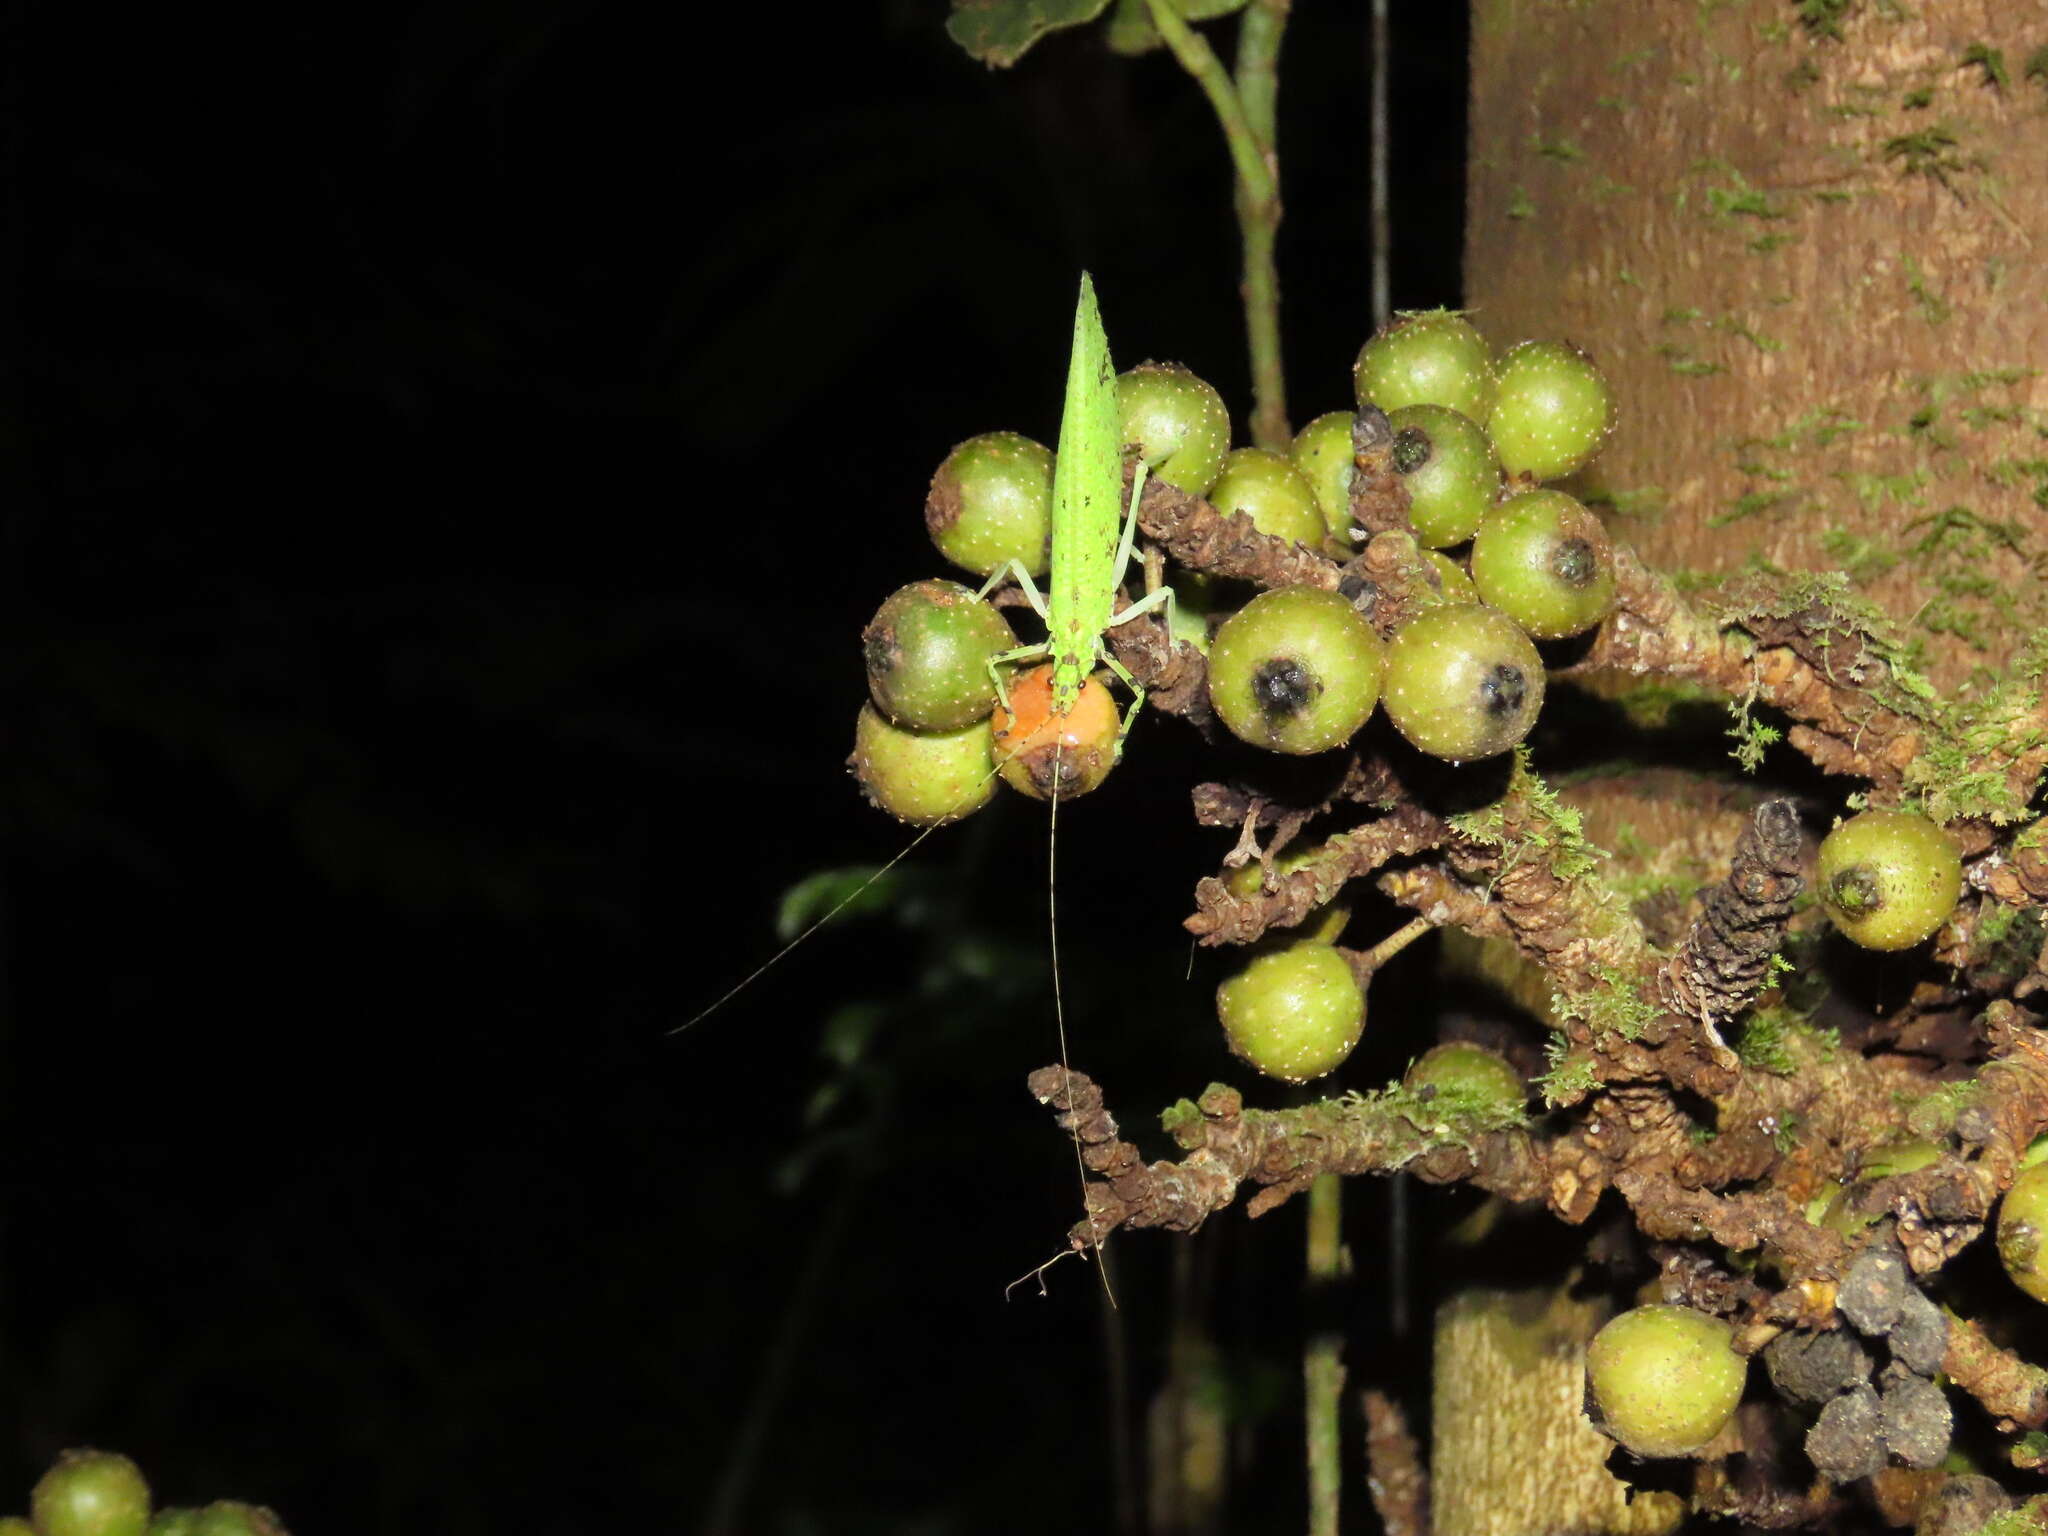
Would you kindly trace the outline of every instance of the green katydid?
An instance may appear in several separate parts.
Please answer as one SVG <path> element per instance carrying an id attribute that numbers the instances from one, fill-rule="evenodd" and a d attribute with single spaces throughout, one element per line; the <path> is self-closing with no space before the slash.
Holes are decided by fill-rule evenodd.
<path id="1" fill-rule="evenodd" d="M 989 576 L 982 598 L 1011 576 L 1047 626 L 1047 640 L 1000 654 L 989 661 L 1006 712 L 1011 702 L 1007 667 L 1043 656 L 1050 659 L 1050 688 L 1044 721 L 1052 730 L 1044 785 L 1051 804 L 1048 850 L 1048 899 L 1055 1010 L 1063 1066 L 1068 1056 L 1059 972 L 1053 879 L 1059 799 L 1089 788 L 1094 780 L 1078 781 L 1065 757 L 1068 735 L 1065 724 L 1099 663 L 1129 687 L 1133 697 L 1117 728 L 1112 754 L 1119 754 L 1145 691 L 1105 647 L 1106 630 L 1164 605 L 1171 616 L 1172 590 L 1163 586 L 1118 612 L 1117 594 L 1131 556 L 1147 466 L 1142 460 L 1135 467 L 1128 513 L 1122 516 L 1123 450 L 1114 371 L 1091 279 L 1082 274 L 1054 473 L 1048 599 L 1019 562 L 1007 561 Z M 887 863 L 716 1001 L 669 1033 L 681 1033 L 716 1011 L 848 906 L 935 831 L 943 821 L 928 827 Z M 1042 735 L 1043 724 L 1024 734 Z"/>
<path id="2" fill-rule="evenodd" d="M 1047 627 L 1047 640 L 991 657 L 989 667 L 1007 709 L 1006 666 L 1022 661 L 1049 656 L 1051 670 L 1048 716 L 1056 722 L 1070 715 L 1098 664 L 1104 665 L 1130 689 L 1133 696 L 1117 732 L 1118 753 L 1144 698 L 1144 689 L 1105 647 L 1106 630 L 1164 605 L 1171 614 L 1172 590 L 1163 586 L 1117 612 L 1116 597 L 1133 549 L 1139 503 L 1149 466 L 1141 459 L 1134 468 L 1128 514 L 1122 517 L 1122 437 L 1113 366 L 1092 282 L 1085 271 L 1081 278 L 1054 474 L 1049 600 L 1039 592 L 1027 569 L 1014 558 L 995 568 L 978 595 L 983 596 L 1013 577 Z M 1071 789 L 1067 773 L 1055 770 L 1052 799 L 1056 811 L 1059 792 Z M 1055 756 L 1065 733 L 1055 731 Z"/>

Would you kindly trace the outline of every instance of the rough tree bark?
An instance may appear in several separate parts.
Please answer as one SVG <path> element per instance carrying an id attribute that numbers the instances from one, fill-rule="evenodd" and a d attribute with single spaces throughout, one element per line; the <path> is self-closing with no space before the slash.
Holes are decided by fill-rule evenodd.
<path id="1" fill-rule="evenodd" d="M 1619 435 L 1580 488 L 1649 562 L 1666 571 L 1735 572 L 1750 564 L 1840 572 L 1902 624 L 1918 663 L 1939 688 L 1960 693 L 2048 625 L 2048 374 L 2048 38 L 2034 9 L 1970 0 L 1907 9 L 1878 0 L 1474 0 L 1465 302 L 1494 339 L 1566 336 L 1592 352 L 1618 386 Z M 1438 1418 L 1436 1531 L 1446 1536 L 1521 1529 L 1544 1500 L 1542 1456 L 1481 1466 L 1497 1403 Z M 1448 1380 L 1475 1382 L 1472 1339 L 1515 1327 L 1512 1309 L 1468 1296 L 1440 1319 L 1438 1404 Z M 1567 1438 L 1578 1406 L 1562 1388 L 1550 1400 L 1559 1423 L 1518 1433 Z M 1591 815 L 1601 791 L 1579 787 Z M 1541 1418 L 1534 1396 L 1515 1411 Z"/>
<path id="2" fill-rule="evenodd" d="M 2048 419 L 2048 72 L 2038 11 L 1981 0 L 1903 7 L 1876 0 L 1628 0 L 1481 0 L 1474 4 L 1466 300 L 1491 336 L 1567 336 L 1594 353 L 1618 385 L 1622 425 L 1590 488 L 1610 499 L 1624 534 L 1658 568 L 1728 571 L 1757 556 L 1786 567 L 1842 569 L 1926 644 L 1929 676 L 1953 688 L 2047 622 Z"/>

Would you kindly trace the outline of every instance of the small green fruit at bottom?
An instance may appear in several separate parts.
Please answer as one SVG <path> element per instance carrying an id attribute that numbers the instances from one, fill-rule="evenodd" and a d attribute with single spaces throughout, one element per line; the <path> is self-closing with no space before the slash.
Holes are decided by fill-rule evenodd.
<path id="1" fill-rule="evenodd" d="M 1223 469 L 1207 498 L 1223 515 L 1244 511 L 1261 533 L 1318 548 L 1327 530 L 1312 485 L 1286 456 L 1264 449 L 1249 447 L 1233 449 L 1226 457 Z"/>
<path id="2" fill-rule="evenodd" d="M 34 1486 L 30 1504 L 33 1524 L 39 1536 L 146 1536 L 151 1513 L 149 1488 L 136 1464 L 124 1455 L 91 1449 L 65 1450 Z"/>
<path id="3" fill-rule="evenodd" d="M 1231 1051 L 1263 1074 L 1299 1084 L 1324 1075 L 1339 1066 L 1359 1041 L 1365 1021 L 1365 996 L 1349 964 L 1333 946 L 1304 942 L 1255 958 L 1243 971 L 1221 984 L 1217 996 L 1218 1015 Z"/>
<path id="4" fill-rule="evenodd" d="M 1230 426 L 1227 410 L 1217 390 L 1177 363 L 1145 363 L 1118 376 L 1116 385 L 1122 442 L 1137 445 L 1151 475 L 1192 494 L 1207 495 L 1221 473 L 1229 446 Z"/>
<path id="5" fill-rule="evenodd" d="M 1746 1381 L 1747 1361 L 1733 1350 L 1729 1324 L 1683 1305 L 1652 1305 L 1622 1313 L 1603 1326 L 1588 1346 L 1586 1364 L 1588 1390 L 1609 1433 L 1629 1450 L 1644 1458 L 1684 1456 L 1702 1448 L 1722 1430 L 1736 1409 Z"/>
<path id="6" fill-rule="evenodd" d="M 1534 726 L 1545 694 L 1545 672 L 1533 644 L 1511 618 L 1483 604 L 1444 604 L 1426 608 L 1396 631 L 1389 644 L 1381 700 L 1398 731 L 1419 750 L 1457 763 L 1496 755 L 1520 743 Z"/>
<path id="7" fill-rule="evenodd" d="M 1499 362 L 1497 392 L 1489 415 L 1483 417 L 1505 473 L 1540 482 L 1561 478 L 1586 466 L 1598 455 L 1613 430 L 1615 411 L 1612 390 L 1591 357 L 1571 343 L 1524 341 L 1507 350 Z"/>
<path id="8" fill-rule="evenodd" d="M 2007 1190 L 2000 1207 L 1997 1228 L 1997 1247 L 2002 1265 L 2017 1286 L 2036 1301 L 2048 1302 L 2048 1219 L 2048 1165 L 2038 1164 L 2022 1171 Z"/>
<path id="9" fill-rule="evenodd" d="M 1536 490 L 1510 497 L 1484 516 L 1471 550 L 1471 576 L 1482 600 L 1508 614 L 1534 639 L 1557 639 L 1579 634 L 1601 622 L 1615 605 L 1616 581 L 1612 543 L 1598 517 L 1571 496 L 1555 490 Z"/>
<path id="10" fill-rule="evenodd" d="M 1222 625 L 1211 643 L 1208 678 L 1211 702 L 1227 729 L 1252 745 L 1292 755 L 1314 754 L 1341 745 L 1365 723 L 1377 701 L 1385 649 L 1372 627 L 1343 596 L 1325 589 L 1302 586 L 1263 592 Z"/>
<path id="11" fill-rule="evenodd" d="M 988 665 L 993 656 L 1017 648 L 1016 634 L 995 607 L 956 582 L 929 579 L 905 585 L 887 598 L 862 633 L 863 652 L 872 701 L 896 726 L 919 731 L 955 731 L 988 716 L 998 693 Z"/>
<path id="12" fill-rule="evenodd" d="M 1519 1110 L 1526 1104 L 1528 1093 L 1526 1081 L 1502 1056 L 1481 1046 L 1464 1042 L 1450 1042 L 1432 1048 L 1410 1066 L 1402 1082 L 1412 1093 L 1431 1088 L 1448 1104 L 1465 1104 L 1477 1110 L 1497 1112 Z"/>
<path id="13" fill-rule="evenodd" d="M 1001 431 L 973 437 L 954 447 L 933 476 L 925 505 L 926 525 L 934 543 L 945 558 L 981 576 L 989 576 L 1008 559 L 1018 560 L 1035 577 L 1046 575 L 1050 559 L 1054 454 L 1042 445 L 1017 433 Z"/>
<path id="14" fill-rule="evenodd" d="M 984 807 L 994 795 L 995 781 L 990 722 L 983 720 L 955 731 L 926 733 L 905 730 L 890 723 L 872 705 L 863 705 L 857 722 L 855 748 L 847 763 L 871 804 L 899 819 L 923 827 L 960 819 Z"/>
<path id="15" fill-rule="evenodd" d="M 1828 834 L 1818 851 L 1819 895 L 1830 920 L 1847 938 L 1866 948 L 1889 951 L 1908 948 L 1931 936 L 1951 915 L 1961 890 L 1961 856 L 1947 834 L 1924 816 L 1899 810 L 1873 810 L 1851 817 Z"/>
<path id="16" fill-rule="evenodd" d="M 1454 311 L 1438 310 L 1404 315 L 1366 341 L 1354 365 L 1354 395 L 1361 408 L 1370 403 L 1390 412 L 1419 403 L 1451 408 L 1478 423 L 1486 420 L 1494 398 L 1494 367 L 1489 344 L 1471 324 Z"/>
<path id="17" fill-rule="evenodd" d="M 1418 544 L 1435 549 L 1457 544 L 1471 538 L 1497 496 L 1502 479 L 1493 447 L 1482 429 L 1458 411 L 1437 405 L 1412 405 L 1389 413 L 1393 464 L 1409 497 L 1409 518 Z"/>
<path id="18" fill-rule="evenodd" d="M 34 1528 L 26 1518 L 15 1516 L 0 1517 L 0 1536 L 35 1536 Z"/>
<path id="19" fill-rule="evenodd" d="M 149 1526 L 147 1536 L 197 1536 L 201 1510 L 189 1507 L 177 1507 L 160 1510 L 156 1513 Z"/>

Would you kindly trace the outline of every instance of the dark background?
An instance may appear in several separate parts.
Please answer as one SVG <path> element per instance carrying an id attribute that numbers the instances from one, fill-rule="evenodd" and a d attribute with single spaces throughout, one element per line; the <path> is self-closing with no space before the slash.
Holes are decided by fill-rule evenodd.
<path id="1" fill-rule="evenodd" d="M 665 1035 L 772 950 L 776 895 L 814 869 L 889 857 L 906 834 L 862 806 L 841 767 L 862 688 L 856 632 L 892 587 L 940 571 L 919 522 L 925 482 L 952 442 L 1000 426 L 1053 440 L 1076 270 L 1093 269 L 1119 363 L 1177 357 L 1249 406 L 1225 153 L 1201 96 L 1163 55 L 1127 62 L 1072 34 L 991 75 L 952 48 L 932 3 L 742 9 L 470 0 L 392 8 L 99 7 L 41 1 L 0 11 L 6 301 L 0 312 L 0 663 L 6 683 L 0 886 L 6 1181 L 0 1217 L 0 1513 L 63 1445 L 99 1443 L 137 1456 L 167 1503 L 234 1495 L 275 1504 L 298 1533 L 697 1530 L 719 1499 L 735 1532 L 1112 1529 L 1114 1359 L 1133 1415 L 1159 1383 L 1171 1262 L 1197 1254 L 1242 1431 L 1234 1529 L 1298 1529 L 1299 1211 L 1115 1244 L 1120 1310 L 1107 1333 L 1095 1274 L 1071 1262 L 1005 1300 L 1005 1285 L 1057 1251 L 1080 1198 L 1071 1153 L 1021 1084 L 1058 1050 L 1046 993 L 1044 813 L 1014 798 L 919 848 L 886 916 L 837 925 L 691 1032 Z M 1074 1063 L 1104 1080 L 1129 1129 L 1230 1068 L 1208 1002 L 1221 968 L 1180 934 L 1189 884 L 1228 844 L 1189 828 L 1185 793 L 1201 769 L 1178 722 L 1145 719 L 1110 785 L 1062 818 L 1060 921 Z M 1364 7 L 1301 0 L 1283 61 L 1286 334 L 1295 421 L 1349 404 L 1348 362 L 1368 329 Z M 1396 307 L 1456 302 L 1463 88 L 1459 8 L 1396 6 Z M 1367 1273 L 1350 1301 L 1355 1346 L 1386 1349 L 1378 1194 L 1352 1203 Z M 1419 1047 L 1385 1011 L 1339 1086 L 1376 1087 Z"/>

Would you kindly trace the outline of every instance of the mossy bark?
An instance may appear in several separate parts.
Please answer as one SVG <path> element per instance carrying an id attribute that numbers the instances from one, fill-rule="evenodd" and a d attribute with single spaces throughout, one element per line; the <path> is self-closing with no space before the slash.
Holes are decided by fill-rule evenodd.
<path id="1" fill-rule="evenodd" d="M 1905 8 L 1874 0 L 1482 0 L 1474 8 L 1466 301 L 1495 340 L 1566 336 L 1592 351 L 1619 386 L 1620 431 L 1584 487 L 1610 504 L 1616 529 L 1660 568 L 1729 571 L 1757 558 L 1786 568 L 1843 569 L 1923 642 L 1929 676 L 1955 689 L 2048 623 L 2048 198 L 2048 32 L 2031 9 L 1977 0 Z"/>

